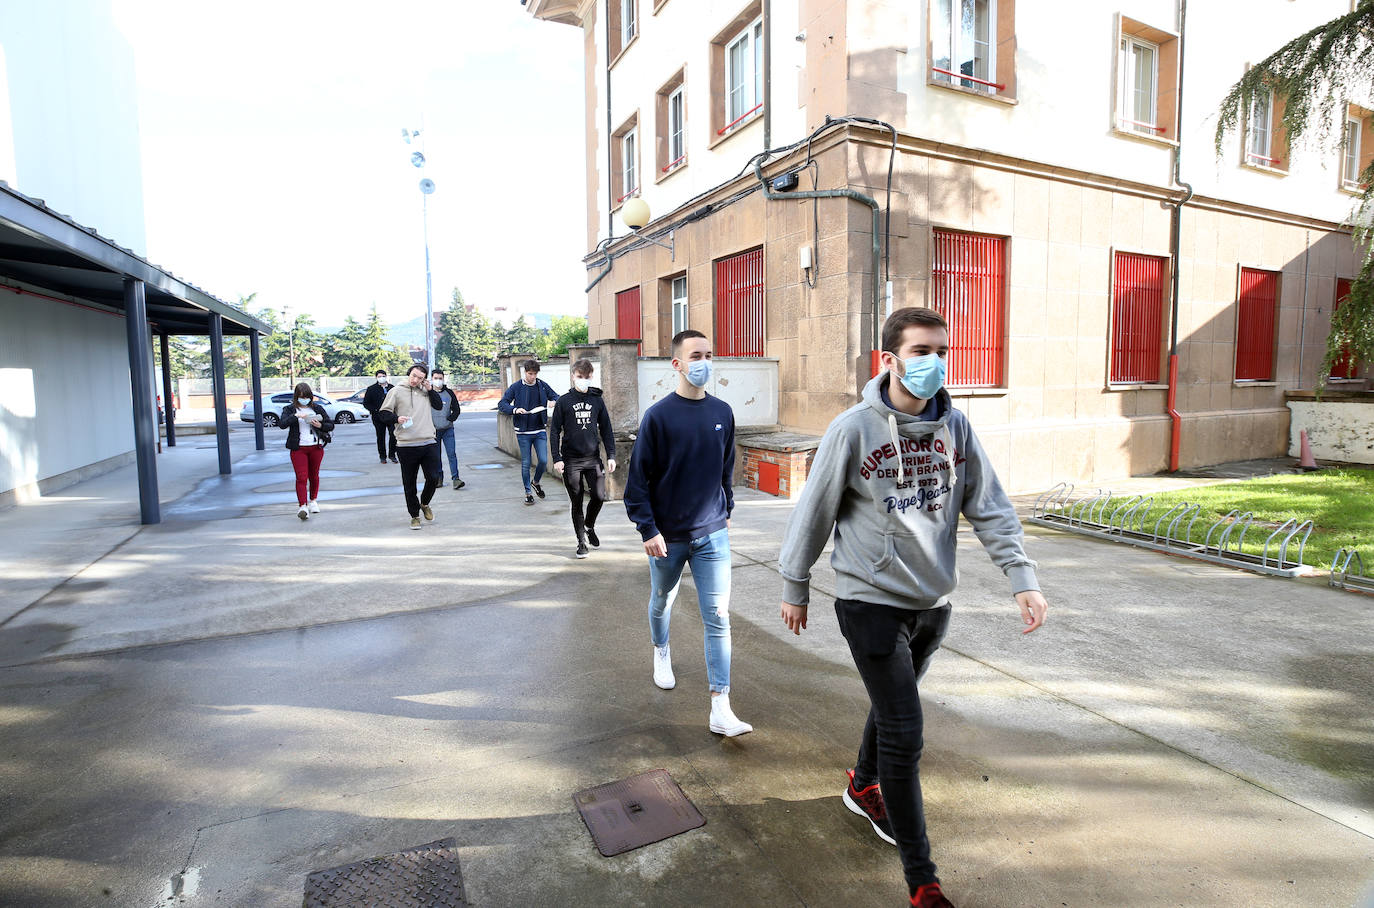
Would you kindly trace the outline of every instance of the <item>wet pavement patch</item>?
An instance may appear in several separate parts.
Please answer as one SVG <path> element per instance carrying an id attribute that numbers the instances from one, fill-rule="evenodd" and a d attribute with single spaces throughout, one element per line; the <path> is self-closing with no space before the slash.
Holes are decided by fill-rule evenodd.
<path id="1" fill-rule="evenodd" d="M 580 791 L 573 796 L 573 800 L 600 853 L 607 858 L 668 838 L 704 825 L 706 821 L 665 769 L 657 769 L 615 782 Z"/>
<path id="2" fill-rule="evenodd" d="M 380 906 L 387 908 L 463 908 L 467 906 L 455 840 L 447 838 L 414 848 L 309 874 L 305 885 L 304 908 L 340 908 L 357 905 Z"/>

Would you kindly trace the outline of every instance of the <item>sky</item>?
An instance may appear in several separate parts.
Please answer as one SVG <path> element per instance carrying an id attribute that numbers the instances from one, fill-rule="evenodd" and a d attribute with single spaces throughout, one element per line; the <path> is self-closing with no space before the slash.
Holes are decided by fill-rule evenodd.
<path id="1" fill-rule="evenodd" d="M 116 23 L 136 52 L 148 258 L 229 303 L 256 292 L 255 304 L 310 313 L 319 325 L 340 325 L 348 315 L 363 319 L 374 304 L 391 325 L 423 314 L 425 302 L 424 223 L 419 179 L 429 177 L 438 187 L 427 203 L 435 312 L 446 308 L 456 287 L 468 302 L 509 323 L 519 311 L 585 315 L 585 159 L 582 34 L 577 28 L 534 20 L 516 0 L 409 0 L 405 3 L 244 0 L 232 4 L 175 0 L 112 0 Z M 422 128 L 423 145 L 403 143 L 402 128 Z M 427 159 L 423 174 L 409 160 L 421 146 Z"/>

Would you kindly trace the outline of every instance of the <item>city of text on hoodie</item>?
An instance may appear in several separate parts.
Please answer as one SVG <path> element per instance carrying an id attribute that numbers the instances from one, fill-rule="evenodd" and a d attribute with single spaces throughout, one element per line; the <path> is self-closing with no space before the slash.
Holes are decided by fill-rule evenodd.
<path id="1" fill-rule="evenodd" d="M 914 610 L 944 606 L 957 584 L 956 544 L 959 515 L 966 517 L 994 563 L 1008 576 L 1014 593 L 1039 589 L 1034 563 L 1025 555 L 1021 523 L 964 414 L 954 409 L 944 388 L 935 395 L 935 419 L 924 419 L 895 410 L 882 399 L 889 372 L 880 373 L 865 386 L 862 402 L 839 415 L 827 429 L 786 532 L 780 558 L 785 603 L 809 605 L 810 571 L 833 530 L 834 544 L 831 563 L 836 575 L 836 597 Z"/>

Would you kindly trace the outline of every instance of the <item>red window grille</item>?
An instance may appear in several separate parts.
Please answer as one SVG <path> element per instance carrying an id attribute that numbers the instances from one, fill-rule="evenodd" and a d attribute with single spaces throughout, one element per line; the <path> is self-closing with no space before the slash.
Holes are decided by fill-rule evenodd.
<path id="1" fill-rule="evenodd" d="M 1242 268 L 1240 274 L 1240 290 L 1238 302 L 1235 376 L 1237 380 L 1272 381 L 1273 374 L 1278 272 Z"/>
<path id="2" fill-rule="evenodd" d="M 1164 299 L 1164 288 L 1167 271 L 1167 258 L 1119 252 L 1115 255 L 1113 275 L 1113 297 L 1111 317 L 1111 348 L 1109 381 L 1119 383 L 1159 383 L 1161 371 Z"/>
<path id="3" fill-rule="evenodd" d="M 640 296 L 640 289 L 636 287 L 616 293 L 616 333 L 618 338 L 625 339 L 642 339 Z M 642 354 L 642 342 L 638 349 L 638 353 Z"/>
<path id="4" fill-rule="evenodd" d="M 763 251 L 761 248 L 715 262 L 716 324 L 715 353 L 721 356 L 764 356 L 764 292 Z"/>
<path id="5" fill-rule="evenodd" d="M 1350 353 L 1349 348 L 1345 347 L 1339 360 L 1334 364 L 1330 374 L 1330 378 L 1356 378 L 1356 364 Z M 1348 299 L 1351 289 L 1352 281 L 1348 278 L 1336 278 L 1336 296 L 1333 314 Z"/>
<path id="6" fill-rule="evenodd" d="M 950 327 L 948 385 L 1000 387 L 1003 383 L 1004 344 L 1006 305 L 1005 276 L 1005 238 L 935 229 L 934 233 L 933 308 L 945 317 Z"/>

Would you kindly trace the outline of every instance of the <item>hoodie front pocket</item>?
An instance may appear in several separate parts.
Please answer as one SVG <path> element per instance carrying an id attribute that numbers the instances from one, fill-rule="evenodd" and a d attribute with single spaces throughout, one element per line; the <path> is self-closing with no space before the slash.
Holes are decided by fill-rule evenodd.
<path id="1" fill-rule="evenodd" d="M 896 546 L 893 533 L 885 533 L 883 536 L 883 552 L 876 562 L 872 562 L 870 566 L 871 570 L 874 575 L 882 571 L 892 562 L 896 555 Z"/>

